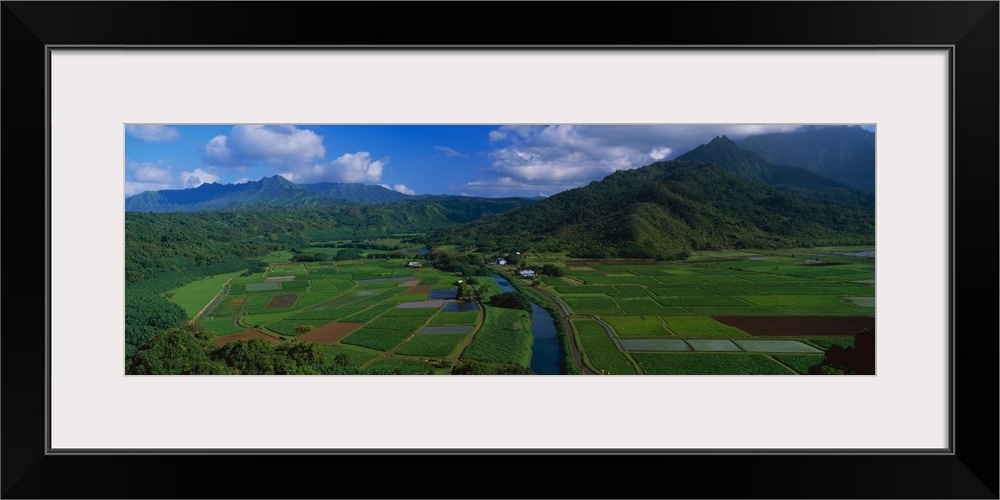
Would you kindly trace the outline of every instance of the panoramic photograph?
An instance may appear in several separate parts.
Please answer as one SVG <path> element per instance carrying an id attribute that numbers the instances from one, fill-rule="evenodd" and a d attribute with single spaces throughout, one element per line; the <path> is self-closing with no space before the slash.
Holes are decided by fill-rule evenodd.
<path id="1" fill-rule="evenodd" d="M 600 124 L 400 125 L 233 124 L 229 125 L 125 124 L 124 129 L 125 290 L 124 353 L 126 375 L 875 375 L 875 232 L 876 127 L 872 124 Z"/>

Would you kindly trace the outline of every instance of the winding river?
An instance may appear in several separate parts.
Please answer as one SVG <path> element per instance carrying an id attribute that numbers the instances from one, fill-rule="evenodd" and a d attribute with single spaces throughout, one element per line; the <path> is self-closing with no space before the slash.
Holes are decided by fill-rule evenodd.
<path id="1" fill-rule="evenodd" d="M 562 365 L 562 359 L 555 327 L 551 315 L 543 308 L 532 302 L 531 319 L 531 332 L 534 337 L 530 367 L 538 375 L 556 375 L 563 374 Z M 504 278 L 496 274 L 492 274 L 493 279 L 504 293 L 517 290 Z"/>

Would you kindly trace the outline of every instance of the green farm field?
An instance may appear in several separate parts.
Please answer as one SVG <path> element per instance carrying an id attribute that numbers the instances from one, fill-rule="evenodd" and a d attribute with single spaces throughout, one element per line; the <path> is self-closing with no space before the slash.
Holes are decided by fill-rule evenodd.
<path id="1" fill-rule="evenodd" d="M 845 329 L 874 318 L 875 285 L 868 282 L 874 260 L 836 254 L 810 253 L 800 249 L 763 253 L 748 251 L 696 255 L 686 261 L 659 262 L 567 259 L 564 255 L 539 258 L 566 271 L 563 276 L 534 280 L 510 278 L 518 286 L 529 286 L 540 292 L 534 300 L 547 300 L 570 324 L 568 341 L 579 350 L 578 369 L 588 373 L 621 375 L 714 374 L 802 374 L 823 361 L 823 352 L 835 346 L 852 348 L 854 331 L 830 329 L 830 318 L 844 318 Z M 532 357 L 532 324 L 527 312 L 484 305 L 461 313 L 436 296 L 440 291 L 453 290 L 460 275 L 425 266 L 408 268 L 406 259 L 294 263 L 277 261 L 278 253 L 267 272 L 240 278 L 240 272 L 218 275 L 172 290 L 173 298 L 192 316 L 206 306 L 228 280 L 233 281 L 224 297 L 200 320 L 202 326 L 219 337 L 255 329 L 284 342 L 320 342 L 328 361 L 338 360 L 375 373 L 419 374 L 446 373 L 457 364 L 528 367 Z M 774 318 L 795 318 L 797 326 L 768 330 Z M 502 292 L 494 281 L 481 278 L 487 298 Z"/>
<path id="2" fill-rule="evenodd" d="M 191 319 L 207 305 L 220 292 L 223 285 L 232 279 L 238 278 L 243 271 L 237 272 L 217 275 L 208 277 L 191 283 L 179 288 L 169 291 L 164 295 L 171 301 L 181 306 Z"/>

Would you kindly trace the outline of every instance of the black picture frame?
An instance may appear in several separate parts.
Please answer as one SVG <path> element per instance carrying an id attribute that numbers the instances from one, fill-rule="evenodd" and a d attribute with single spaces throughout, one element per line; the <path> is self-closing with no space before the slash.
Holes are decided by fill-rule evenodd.
<path id="1" fill-rule="evenodd" d="M 2 497 L 7 498 L 169 497 L 294 498 L 320 496 L 403 498 L 495 497 L 886 498 L 998 498 L 997 317 L 991 310 L 976 314 L 978 299 L 995 305 L 998 154 L 998 66 L 1000 3 L 992 2 L 644 2 L 548 4 L 244 2 L 2 2 L 3 142 L 0 159 L 6 168 L 9 219 L 19 236 L 3 248 L 8 263 L 34 263 L 5 270 L 28 271 L 20 283 L 35 283 L 32 293 L 4 296 L 8 328 L 2 338 Z M 952 454 L 726 454 L 654 455 L 512 454 L 481 459 L 474 454 L 371 454 L 347 456 L 222 454 L 182 454 L 51 455 L 46 452 L 46 336 L 38 322 L 22 319 L 45 317 L 48 276 L 40 283 L 36 270 L 48 268 L 48 208 L 45 195 L 47 155 L 47 46 L 275 46 L 412 45 L 473 47 L 493 45 L 686 47 L 738 46 L 951 47 L 953 112 L 952 221 Z M 351 478 L 345 484 L 295 473 L 318 463 L 331 468 L 330 478 Z M 546 474 L 542 487 L 528 488 L 518 475 Z M 556 474 L 554 460 L 571 465 L 573 475 Z M 428 472 L 447 469 L 447 479 L 428 480 Z M 651 467 L 662 475 L 637 472 Z M 510 35 L 512 25 L 524 36 Z"/>

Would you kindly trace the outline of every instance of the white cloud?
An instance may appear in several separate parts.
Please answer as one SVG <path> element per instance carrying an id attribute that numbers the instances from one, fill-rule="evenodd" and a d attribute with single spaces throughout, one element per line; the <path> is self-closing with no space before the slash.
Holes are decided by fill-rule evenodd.
<path id="1" fill-rule="evenodd" d="M 181 183 L 183 188 L 194 188 L 206 183 L 213 183 L 219 181 L 221 177 L 205 171 L 201 169 L 196 169 L 192 172 L 181 172 L 180 177 Z"/>
<path id="2" fill-rule="evenodd" d="M 530 197 L 537 196 L 546 196 L 582 185 L 583 184 L 570 184 L 534 182 L 526 182 L 517 180 L 510 177 L 499 177 L 492 179 L 483 179 L 469 182 L 460 186 L 463 196 L 505 197 L 518 196 Z"/>
<path id="3" fill-rule="evenodd" d="M 174 188 L 171 184 L 158 183 L 127 181 L 125 183 L 125 193 L 126 197 L 146 191 L 157 191 Z"/>
<path id="4" fill-rule="evenodd" d="M 205 145 L 204 156 L 205 163 L 222 166 L 244 166 L 255 163 L 264 162 L 280 165 L 300 165 L 320 159 L 325 155 L 325 148 L 323 144 L 323 137 L 309 130 L 290 125 L 238 125 L 233 127 L 229 134 L 216 136 Z"/>
<path id="5" fill-rule="evenodd" d="M 439 151 L 445 154 L 445 156 L 466 158 L 466 155 L 450 147 L 436 145 L 434 148 Z"/>
<path id="6" fill-rule="evenodd" d="M 787 132 L 799 127 L 792 125 L 553 125 L 549 126 L 504 126 L 490 132 L 489 139 L 494 149 L 489 153 L 493 164 L 485 171 L 493 178 L 476 180 L 468 188 L 485 190 L 489 188 L 535 194 L 540 186 L 549 192 L 557 192 L 601 179 L 614 171 L 632 169 L 677 156 L 709 141 L 719 135 L 727 135 L 734 140 L 739 140 L 748 135 L 767 132 Z"/>
<path id="7" fill-rule="evenodd" d="M 659 148 L 655 148 L 648 153 L 650 157 L 655 160 L 661 160 L 667 157 L 672 152 L 671 148 L 667 147 L 663 147 Z"/>
<path id="8" fill-rule="evenodd" d="M 247 183 L 252 181 L 253 180 L 245 177 L 243 178 L 241 178 L 233 182 L 233 184 L 242 184 Z"/>
<path id="9" fill-rule="evenodd" d="M 278 174 L 293 182 L 303 184 L 322 182 L 377 183 L 381 178 L 383 168 L 388 162 L 388 158 L 373 161 L 369 152 L 360 151 L 353 154 L 347 153 L 330 162 L 294 168 L 287 172 Z"/>
<path id="10" fill-rule="evenodd" d="M 127 134 L 138 140 L 145 142 L 156 142 L 173 140 L 179 137 L 179 131 L 174 128 L 162 125 L 126 125 L 126 130 Z"/>
<path id="11" fill-rule="evenodd" d="M 142 182 L 169 184 L 173 178 L 169 164 L 162 162 L 157 163 L 145 162 L 129 162 L 128 166 L 131 171 L 134 180 Z"/>
<path id="12" fill-rule="evenodd" d="M 173 174 L 173 166 L 167 160 L 161 160 L 157 162 L 143 162 L 127 161 L 125 176 L 125 197 L 146 191 L 157 191 L 179 187 Z"/>
<path id="13" fill-rule="evenodd" d="M 409 188 L 402 184 L 397 184 L 394 186 L 390 186 L 387 184 L 379 184 L 379 186 L 396 191 L 397 192 L 408 195 L 416 195 L 415 191 Z"/>

